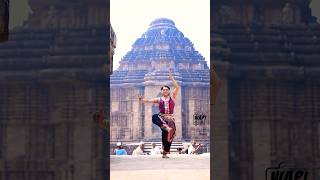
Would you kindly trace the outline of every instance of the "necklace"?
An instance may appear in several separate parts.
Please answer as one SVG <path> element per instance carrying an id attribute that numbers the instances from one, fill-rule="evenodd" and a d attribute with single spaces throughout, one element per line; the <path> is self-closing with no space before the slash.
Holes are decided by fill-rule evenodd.
<path id="1" fill-rule="evenodd" d="M 169 112 L 169 101 L 170 95 L 168 98 L 162 97 L 164 98 L 164 102 L 165 114 L 168 114 Z"/>
<path id="2" fill-rule="evenodd" d="M 164 101 L 168 101 L 170 97 L 169 95 L 167 98 L 163 96 Z"/>

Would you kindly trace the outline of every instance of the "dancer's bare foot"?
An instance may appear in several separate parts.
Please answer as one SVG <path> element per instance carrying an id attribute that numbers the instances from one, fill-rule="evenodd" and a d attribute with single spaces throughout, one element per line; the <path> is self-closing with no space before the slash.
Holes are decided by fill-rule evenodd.
<path id="1" fill-rule="evenodd" d="M 170 158 L 165 154 L 163 154 L 162 158 Z"/>

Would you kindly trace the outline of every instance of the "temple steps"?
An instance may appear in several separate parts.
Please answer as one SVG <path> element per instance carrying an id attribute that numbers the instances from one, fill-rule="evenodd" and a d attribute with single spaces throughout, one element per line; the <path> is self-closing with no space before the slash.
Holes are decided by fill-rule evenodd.
<path id="1" fill-rule="evenodd" d="M 264 43 L 260 43 L 256 44 L 251 42 L 249 43 L 245 42 L 247 43 L 233 43 L 228 46 L 234 51 L 239 51 L 243 52 L 248 51 L 263 50 L 263 52 L 282 52 L 284 49 L 283 45 L 278 43 L 270 43 L 268 44 Z"/>
<path id="2" fill-rule="evenodd" d="M 307 55 L 303 55 L 301 54 L 296 56 L 297 61 L 299 61 L 299 62 L 304 64 L 305 65 L 314 65 L 319 64 L 320 56 L 319 54 Z"/>
<path id="3" fill-rule="evenodd" d="M 47 66 L 42 60 L 44 59 L 41 57 L 25 57 L 19 56 L 21 57 L 0 57 L 0 68 L 1 70 L 16 69 L 31 69 L 46 68 Z"/>
<path id="4" fill-rule="evenodd" d="M 86 28 L 81 29 L 55 30 L 31 30 L 17 29 L 11 32 L 9 41 L 0 44 L 0 68 L 9 70 L 28 69 L 41 69 L 52 68 L 69 67 L 67 68 L 76 67 L 82 67 L 87 65 L 100 66 L 108 60 L 106 47 L 107 43 L 107 35 L 106 28 L 91 28 Z"/>
<path id="5" fill-rule="evenodd" d="M 75 38 L 92 37 L 96 37 L 103 36 L 107 38 L 106 36 L 107 34 L 107 28 L 105 27 L 101 28 L 89 28 L 75 29 L 71 29 L 65 30 L 59 33 L 64 37 L 71 38 Z"/>
<path id="6" fill-rule="evenodd" d="M 88 45 L 95 45 L 102 44 L 106 45 L 106 43 L 107 43 L 105 38 L 100 38 L 101 36 L 99 37 L 87 37 L 71 38 L 57 39 L 55 42 L 56 45 L 60 47 L 63 47 L 71 45 L 74 46 L 78 46 L 83 44 Z M 103 37 L 105 37 L 104 35 Z"/>
<path id="7" fill-rule="evenodd" d="M 89 67 L 96 66 L 101 66 L 101 63 L 105 62 L 107 57 L 106 55 L 99 55 L 94 54 L 90 55 L 85 55 L 87 56 L 79 55 L 75 55 L 61 56 L 63 55 L 51 56 L 47 57 L 44 61 L 49 67 L 60 67 L 63 63 L 63 67 L 81 67 L 85 66 Z"/>
<path id="8" fill-rule="evenodd" d="M 317 55 L 320 51 L 320 25 L 313 26 L 287 25 L 274 25 L 270 28 L 255 27 L 251 28 L 246 28 L 241 25 L 225 25 L 210 33 L 219 34 L 214 36 L 212 47 L 211 49 L 217 53 L 214 54 L 223 54 L 227 57 L 230 52 L 232 52 L 229 57 L 232 63 L 246 65 L 244 64 L 259 65 L 295 65 L 303 63 L 303 64 L 311 66 L 320 63 L 316 61 Z"/>
<path id="9" fill-rule="evenodd" d="M 31 49 L 15 49 L 11 48 L 13 49 L 0 49 L 0 58 L 4 58 L 11 57 L 9 58 L 21 57 L 25 58 L 26 57 L 41 57 L 47 55 L 49 52 L 49 50 L 45 48 Z"/>
<path id="10" fill-rule="evenodd" d="M 65 55 L 63 56 L 84 55 L 94 55 L 101 54 L 106 55 L 107 36 L 106 29 L 104 28 L 95 29 L 83 28 L 85 29 L 75 30 L 69 30 L 61 33 L 59 38 L 56 39 L 54 45 L 50 50 L 52 54 L 60 56 Z"/>
<path id="11" fill-rule="evenodd" d="M 190 144 L 190 141 L 178 140 L 177 141 L 173 141 L 171 146 L 170 151 L 173 154 L 177 154 L 178 152 L 177 148 L 183 148 L 183 144 L 186 143 Z M 152 143 L 154 142 L 158 148 L 159 147 L 161 150 L 162 142 L 158 140 L 154 140 L 156 141 L 144 141 L 144 152 L 149 154 L 152 148 Z M 132 146 L 133 146 L 133 150 L 134 149 L 139 146 L 139 142 L 133 142 L 127 141 L 129 142 L 123 141 L 122 142 L 125 147 Z M 204 152 L 208 151 L 207 146 L 209 146 L 210 140 L 196 140 L 197 143 L 201 142 L 200 143 L 205 145 L 204 150 Z M 112 141 L 111 143 L 110 141 L 110 147 L 116 147 L 116 141 Z M 130 152 L 129 154 L 131 155 Z"/>
<path id="12" fill-rule="evenodd" d="M 49 47 L 52 43 L 52 41 L 51 39 L 47 39 L 41 40 L 34 39 L 30 40 L 26 40 L 22 41 L 16 40 L 18 41 L 12 40 L 0 44 L 0 48 L 1 50 L 4 49 L 21 48 L 28 49 L 40 48 L 45 48 Z"/>
<path id="13" fill-rule="evenodd" d="M 307 44 L 300 45 L 300 44 L 298 45 L 293 45 L 291 49 L 291 51 L 296 52 L 294 53 L 309 54 L 316 54 L 320 52 L 320 44 L 318 45 L 313 45 L 315 44 L 309 45 L 305 45 Z"/>
<path id="14" fill-rule="evenodd" d="M 183 148 L 183 143 L 180 141 L 176 142 L 174 142 L 172 143 L 170 151 L 174 154 L 174 153 L 178 153 L 177 147 L 178 148 Z M 150 153 L 150 152 L 152 148 L 152 144 L 151 143 L 153 142 L 145 142 L 145 145 L 144 152 L 149 153 Z M 154 142 L 156 145 L 157 146 L 161 149 L 162 142 L 157 141 L 159 142 Z"/>
<path id="15" fill-rule="evenodd" d="M 150 153 L 150 152 L 152 148 L 152 144 L 150 143 L 154 142 L 158 148 L 159 147 L 161 150 L 162 142 L 160 141 L 146 141 L 148 142 L 144 142 L 144 153 Z M 182 148 L 183 146 L 183 142 L 181 141 L 173 141 L 171 147 L 170 152 L 173 153 L 178 153 L 177 147 L 178 148 Z M 128 142 L 123 144 L 125 145 L 123 146 L 135 146 L 135 148 L 139 146 L 139 142 Z M 114 146 L 115 146 L 116 142 L 112 142 L 114 143 L 111 143 L 111 147 Z"/>
<path id="16" fill-rule="evenodd" d="M 56 55 L 79 55 L 81 54 L 86 55 L 95 54 L 93 55 L 101 54 L 105 54 L 106 56 L 106 46 L 97 45 L 93 46 L 85 45 L 85 44 L 81 46 L 76 46 L 62 47 L 56 46 L 50 49 L 51 54 Z"/>
<path id="17" fill-rule="evenodd" d="M 53 39 L 55 34 L 51 31 L 47 31 L 43 30 L 45 31 L 33 31 L 17 32 L 13 31 L 10 35 L 9 37 L 9 41 L 7 42 L 14 41 L 19 42 L 27 40 L 44 40 Z"/>

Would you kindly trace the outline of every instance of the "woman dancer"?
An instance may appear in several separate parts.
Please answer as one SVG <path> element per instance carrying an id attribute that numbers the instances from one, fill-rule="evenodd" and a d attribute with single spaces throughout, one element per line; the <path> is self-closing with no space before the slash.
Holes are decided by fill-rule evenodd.
<path id="1" fill-rule="evenodd" d="M 145 103 L 158 103 L 159 105 L 159 114 L 154 114 L 152 117 L 152 122 L 161 128 L 162 132 L 163 155 L 162 157 L 165 158 L 170 158 L 166 155 L 170 153 L 170 150 L 171 144 L 175 135 L 176 128 L 175 125 L 175 120 L 173 116 L 174 107 L 176 98 L 179 90 L 180 88 L 178 84 L 170 73 L 169 77 L 172 81 L 174 86 L 174 90 L 172 92 L 172 96 L 170 93 L 170 87 L 166 85 L 165 85 L 161 87 L 162 97 L 158 98 L 149 99 L 149 100 L 144 98 L 143 96 L 139 96 L 139 100 Z"/>

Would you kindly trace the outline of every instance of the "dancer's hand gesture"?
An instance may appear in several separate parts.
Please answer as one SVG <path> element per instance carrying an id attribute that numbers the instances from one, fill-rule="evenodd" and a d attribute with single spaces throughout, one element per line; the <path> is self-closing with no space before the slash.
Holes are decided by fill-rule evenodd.
<path id="1" fill-rule="evenodd" d="M 172 97 L 175 101 L 178 92 L 180 88 L 178 84 L 174 78 L 171 72 L 171 70 L 169 70 L 169 77 L 172 81 L 174 86 L 174 90 L 172 92 Z"/>

